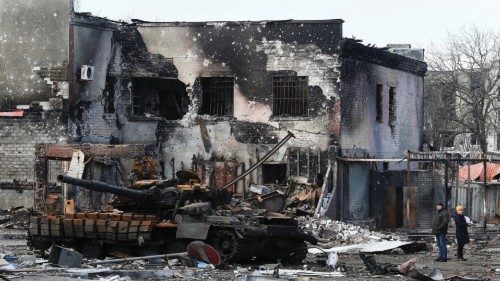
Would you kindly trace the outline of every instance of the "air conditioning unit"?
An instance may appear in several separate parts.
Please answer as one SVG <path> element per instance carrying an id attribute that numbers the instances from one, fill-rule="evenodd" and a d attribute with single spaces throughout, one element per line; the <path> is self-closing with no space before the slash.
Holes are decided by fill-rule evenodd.
<path id="1" fill-rule="evenodd" d="M 88 81 L 93 80 L 94 72 L 94 67 L 89 65 L 82 65 L 81 68 L 81 80 Z"/>

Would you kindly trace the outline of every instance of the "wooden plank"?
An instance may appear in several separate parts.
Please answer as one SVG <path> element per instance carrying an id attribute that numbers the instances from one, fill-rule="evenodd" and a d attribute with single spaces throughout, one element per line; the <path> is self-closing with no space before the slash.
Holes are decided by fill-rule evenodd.
<path id="1" fill-rule="evenodd" d="M 45 217 L 40 219 L 40 232 L 42 236 L 50 236 L 50 226 L 49 219 Z"/>
<path id="2" fill-rule="evenodd" d="M 147 221 L 142 221 L 139 227 L 139 236 L 140 236 L 145 240 L 149 240 L 151 237 L 151 233 L 152 223 L 153 222 L 145 220 Z"/>
<path id="3" fill-rule="evenodd" d="M 29 222 L 29 234 L 35 236 L 40 235 L 40 217 L 30 217 Z"/>
<path id="4" fill-rule="evenodd" d="M 50 221 L 50 235 L 54 237 L 60 237 L 64 236 L 64 230 L 62 224 L 62 220 L 59 218 L 51 218 Z"/>
<path id="5" fill-rule="evenodd" d="M 139 227 L 141 223 L 141 221 L 131 221 L 129 226 L 128 233 L 128 240 L 135 241 L 137 240 L 138 236 Z"/>
<path id="6" fill-rule="evenodd" d="M 75 203 L 74 199 L 67 199 L 66 201 L 65 199 L 64 212 L 66 214 L 74 214 L 75 212 Z"/>
<path id="7" fill-rule="evenodd" d="M 158 221 L 158 217 L 154 215 L 146 215 L 145 220 L 153 222 L 157 222 Z"/>
<path id="8" fill-rule="evenodd" d="M 117 241 L 118 222 L 119 221 L 112 220 L 108 220 L 107 230 L 106 235 L 107 240 L 116 241 Z"/>
<path id="9" fill-rule="evenodd" d="M 117 238 L 118 241 L 128 241 L 129 223 L 128 221 L 118 221 Z"/>
<path id="10" fill-rule="evenodd" d="M 73 220 L 74 224 L 74 229 L 75 237 L 84 238 L 85 238 L 84 225 L 84 219 L 75 219 Z"/>
<path id="11" fill-rule="evenodd" d="M 96 222 L 97 237 L 101 239 L 106 239 L 107 237 L 107 225 L 108 221 L 107 220 L 97 219 Z"/>
<path id="12" fill-rule="evenodd" d="M 93 212 L 91 213 L 87 213 L 87 214 L 86 218 L 96 220 L 98 219 L 98 214 L 97 212 Z"/>
<path id="13" fill-rule="evenodd" d="M 119 221 L 122 219 L 122 214 L 118 213 L 111 213 L 110 215 L 110 219 L 114 220 Z"/>
<path id="14" fill-rule="evenodd" d="M 133 216 L 133 220 L 141 221 L 145 219 L 145 215 L 138 214 L 134 214 Z"/>
<path id="15" fill-rule="evenodd" d="M 84 229 L 85 234 L 86 238 L 96 238 L 97 236 L 96 230 L 96 226 L 95 224 L 96 220 L 86 218 L 84 224 L 85 224 Z"/>
<path id="16" fill-rule="evenodd" d="M 86 217 L 86 213 L 76 213 L 75 216 L 76 219 L 85 219 Z"/>
<path id="17" fill-rule="evenodd" d="M 105 220 L 109 219 L 109 213 L 98 213 L 98 219 Z"/>
<path id="18" fill-rule="evenodd" d="M 125 221 L 129 222 L 132 221 L 133 215 L 132 213 L 124 213 L 122 216 L 122 220 Z"/>
<path id="19" fill-rule="evenodd" d="M 67 237 L 73 237 L 75 236 L 74 229 L 73 219 L 64 218 L 63 220 L 64 236 Z"/>
<path id="20" fill-rule="evenodd" d="M 65 213 L 65 218 L 72 219 L 76 218 L 75 217 L 75 213 Z"/>

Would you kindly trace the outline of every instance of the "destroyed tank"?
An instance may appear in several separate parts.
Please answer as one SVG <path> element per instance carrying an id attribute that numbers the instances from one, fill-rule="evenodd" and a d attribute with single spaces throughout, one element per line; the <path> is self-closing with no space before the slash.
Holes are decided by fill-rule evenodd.
<path id="1" fill-rule="evenodd" d="M 279 213 L 268 213 L 262 210 L 244 209 L 227 207 L 228 197 L 223 191 L 203 188 L 195 184 L 177 184 L 173 181 L 152 180 L 134 189 L 115 186 L 100 182 L 80 179 L 59 175 L 58 181 L 87 189 L 114 194 L 116 198 L 111 204 L 115 211 L 32 216 L 30 220 L 28 243 L 35 249 L 46 249 L 53 243 L 75 248 L 90 258 L 103 257 L 108 253 L 115 250 L 138 254 L 145 249 L 153 249 L 157 252 L 185 251 L 185 245 L 194 240 L 200 240 L 212 245 L 226 262 L 251 262 L 254 258 L 260 262 L 281 260 L 286 263 L 298 263 L 304 259 L 307 251 L 306 242 L 316 243 L 316 239 L 311 235 L 300 230 L 296 219 Z"/>

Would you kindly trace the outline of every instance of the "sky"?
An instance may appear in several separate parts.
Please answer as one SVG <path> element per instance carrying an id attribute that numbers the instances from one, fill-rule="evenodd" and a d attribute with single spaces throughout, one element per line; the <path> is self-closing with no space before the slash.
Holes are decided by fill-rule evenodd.
<path id="1" fill-rule="evenodd" d="M 475 25 L 480 29 L 490 29 L 498 32 L 500 28 L 500 0 L 423 0 L 419 1 L 407 0 L 256 0 L 100 0 L 76 0 L 75 10 L 82 12 L 90 12 L 95 15 L 112 19 L 129 21 L 134 18 L 150 21 L 214 21 L 275 20 L 292 19 L 301 20 L 324 19 L 334 19 L 339 18 L 344 20 L 343 30 L 344 37 L 355 37 L 362 40 L 366 44 L 370 43 L 380 47 L 390 43 L 403 43 L 410 44 L 414 47 L 428 49 L 433 43 L 438 45 L 443 43 L 448 32 L 456 33 L 465 26 Z"/>

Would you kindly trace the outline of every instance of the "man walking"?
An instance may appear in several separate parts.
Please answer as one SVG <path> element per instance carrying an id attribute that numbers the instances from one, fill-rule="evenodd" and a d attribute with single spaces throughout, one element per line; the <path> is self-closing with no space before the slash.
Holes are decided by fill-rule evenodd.
<path id="1" fill-rule="evenodd" d="M 436 261 L 445 262 L 447 261 L 447 257 L 446 238 L 448 227 L 449 220 L 449 216 L 448 211 L 444 209 L 444 205 L 441 203 L 436 203 L 436 213 L 432 225 L 432 234 L 436 235 L 436 240 L 439 251 L 439 255 Z"/>

